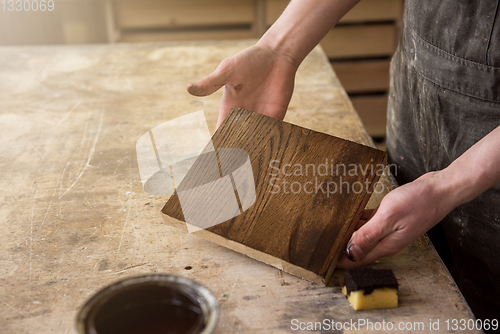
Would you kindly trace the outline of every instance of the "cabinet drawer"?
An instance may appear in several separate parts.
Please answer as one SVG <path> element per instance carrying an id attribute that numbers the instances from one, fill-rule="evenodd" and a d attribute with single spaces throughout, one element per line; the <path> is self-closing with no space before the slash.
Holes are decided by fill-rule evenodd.
<path id="1" fill-rule="evenodd" d="M 372 25 L 358 25 L 338 26 L 329 31 L 320 43 L 326 54 L 330 58 L 354 58 L 369 57 L 390 56 L 394 53 L 396 44 L 396 27 L 392 24 L 376 24 Z"/>
<path id="2" fill-rule="evenodd" d="M 373 137 L 385 137 L 386 134 L 387 110 L 388 95 L 383 95 L 381 96 L 367 96 L 351 97 L 352 104 L 359 115 L 369 134 Z"/>
<path id="3" fill-rule="evenodd" d="M 202 26 L 235 25 L 252 24 L 254 17 L 253 0 L 240 0 L 236 1 L 232 0 L 171 0 L 167 1 L 157 0 L 147 0 L 143 1 L 135 0 L 114 1 L 116 20 L 119 29 L 125 29 L 152 28 L 157 27 L 168 28 L 192 26 Z"/>
<path id="4" fill-rule="evenodd" d="M 343 86 L 348 93 L 360 93 L 378 91 L 385 91 L 389 89 L 389 84 L 390 80 L 389 76 L 390 60 L 363 60 L 361 61 L 352 61 L 332 62 L 332 66 Z"/>
<path id="5" fill-rule="evenodd" d="M 362 22 L 393 21 L 398 21 L 401 19 L 403 10 L 403 0 L 362 0 L 339 21 L 343 23 Z"/>
<path id="6" fill-rule="evenodd" d="M 402 15 L 402 0 L 364 0 L 359 3 L 339 21 L 343 23 L 364 22 L 389 21 L 398 21 Z M 267 4 L 266 9 L 267 13 L 266 20 L 267 25 L 271 25 L 276 21 L 288 4 L 290 0 L 267 0 Z"/>

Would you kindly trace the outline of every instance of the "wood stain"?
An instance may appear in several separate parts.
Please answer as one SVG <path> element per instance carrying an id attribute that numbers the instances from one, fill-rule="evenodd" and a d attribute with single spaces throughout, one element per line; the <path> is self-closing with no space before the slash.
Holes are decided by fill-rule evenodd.
<path id="1" fill-rule="evenodd" d="M 131 307 L 122 309 L 118 312 L 107 317 L 95 326 L 99 334 L 132 334 L 136 333 L 153 334 L 174 334 L 195 333 L 206 326 L 203 320 L 201 308 L 191 305 L 168 303 L 152 303 L 144 305 L 135 305 Z"/>
<path id="2" fill-rule="evenodd" d="M 207 289 L 195 282 L 186 278 L 170 275 L 155 274 L 146 276 L 135 277 L 110 285 L 99 292 L 86 303 L 78 314 L 75 333 L 86 334 L 179 334 L 212 333 L 215 328 L 218 312 L 216 300 Z"/>

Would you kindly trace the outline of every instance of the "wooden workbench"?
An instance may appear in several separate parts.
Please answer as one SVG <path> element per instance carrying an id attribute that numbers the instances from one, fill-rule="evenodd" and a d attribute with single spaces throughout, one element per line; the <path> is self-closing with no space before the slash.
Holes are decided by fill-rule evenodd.
<path id="1" fill-rule="evenodd" d="M 160 210 L 168 198 L 143 192 L 137 165 L 135 146 L 137 139 L 151 128 L 182 115 L 204 109 L 213 134 L 222 92 L 203 98 L 191 97 L 185 90 L 186 84 L 210 73 L 222 59 L 251 45 L 254 41 L 163 44 L 101 45 L 62 47 L 0 47 L 0 281 L 0 333 L 70 333 L 76 312 L 85 300 L 102 287 L 124 277 L 147 273 L 165 272 L 189 277 L 207 286 L 218 299 L 221 311 L 218 333 L 290 332 L 295 318 L 299 322 L 322 321 L 326 319 L 347 322 L 365 319 L 374 322 L 408 323 L 423 322 L 425 329 L 403 331 L 421 333 L 429 331 L 429 319 L 440 320 L 440 332 L 446 332 L 446 319 L 471 319 L 472 314 L 445 267 L 426 238 L 421 238 L 397 255 L 377 262 L 372 267 L 393 269 L 400 283 L 400 308 L 389 310 L 355 312 L 341 293 L 343 270 L 336 270 L 331 287 L 321 287 L 194 236 L 167 226 L 160 217 Z M 371 141 L 322 51 L 316 48 L 306 59 L 298 72 L 295 91 L 286 120 L 299 125 L 371 145 Z M 380 195 L 368 204 L 373 208 L 380 200 Z M 391 187 L 391 182 L 385 177 L 385 186 Z M 371 332 L 365 327 L 356 332 Z"/>

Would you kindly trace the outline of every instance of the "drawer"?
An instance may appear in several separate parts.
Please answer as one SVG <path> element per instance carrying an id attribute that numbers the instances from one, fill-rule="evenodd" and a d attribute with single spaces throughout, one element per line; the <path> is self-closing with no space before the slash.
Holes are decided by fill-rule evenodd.
<path id="1" fill-rule="evenodd" d="M 361 61 L 352 61 L 332 62 L 332 66 L 343 86 L 348 93 L 362 93 L 378 91 L 385 91 L 389 89 L 390 80 L 389 76 L 390 60 L 363 60 Z"/>
<path id="2" fill-rule="evenodd" d="M 399 21 L 402 15 L 403 2 L 400 0 L 364 0 L 359 3 L 341 19 L 341 23 L 365 22 L 388 21 Z M 276 21 L 288 4 L 290 0 L 267 0 L 267 4 L 266 9 L 267 13 L 266 18 L 266 22 L 269 27 L 271 25 Z"/>
<path id="3" fill-rule="evenodd" d="M 129 29 L 152 28 L 156 27 L 169 28 L 192 26 L 244 25 L 245 24 L 249 25 L 253 23 L 254 17 L 254 13 L 253 0 L 202 0 L 147 0 L 143 1 L 137 0 L 114 1 L 116 25 L 121 29 Z"/>
<path id="4" fill-rule="evenodd" d="M 403 10 L 403 0 L 362 0 L 339 21 L 343 23 L 364 22 L 391 21 L 401 21 Z"/>
<path id="5" fill-rule="evenodd" d="M 329 31 L 320 43 L 326 54 L 330 58 L 355 58 L 370 57 L 391 56 L 395 52 L 396 44 L 396 26 L 393 24 L 373 24 L 369 25 L 356 25 L 338 26 Z"/>
<path id="6" fill-rule="evenodd" d="M 386 134 L 387 110 L 388 95 L 382 95 L 380 96 L 376 95 L 368 96 L 351 97 L 351 100 L 355 109 L 358 113 L 369 134 L 373 137 L 385 137 Z"/>

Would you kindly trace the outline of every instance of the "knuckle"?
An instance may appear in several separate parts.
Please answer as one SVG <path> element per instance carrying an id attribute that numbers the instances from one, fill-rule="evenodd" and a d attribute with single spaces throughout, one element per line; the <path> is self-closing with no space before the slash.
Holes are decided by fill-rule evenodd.
<path id="1" fill-rule="evenodd" d="M 382 207 L 378 210 L 376 214 L 381 222 L 384 222 L 385 224 L 389 224 L 393 221 L 394 215 L 393 209 L 392 211 L 391 208 L 387 208 L 385 205 L 382 209 Z"/>
<path id="2" fill-rule="evenodd" d="M 365 247 L 367 246 L 370 247 L 374 245 L 378 242 L 378 240 L 374 234 L 365 232 L 361 235 L 362 239 L 362 242 Z"/>
<path id="3" fill-rule="evenodd" d="M 219 71 L 226 71 L 230 69 L 232 62 L 231 58 L 226 58 L 222 60 L 219 65 L 218 68 Z"/>

